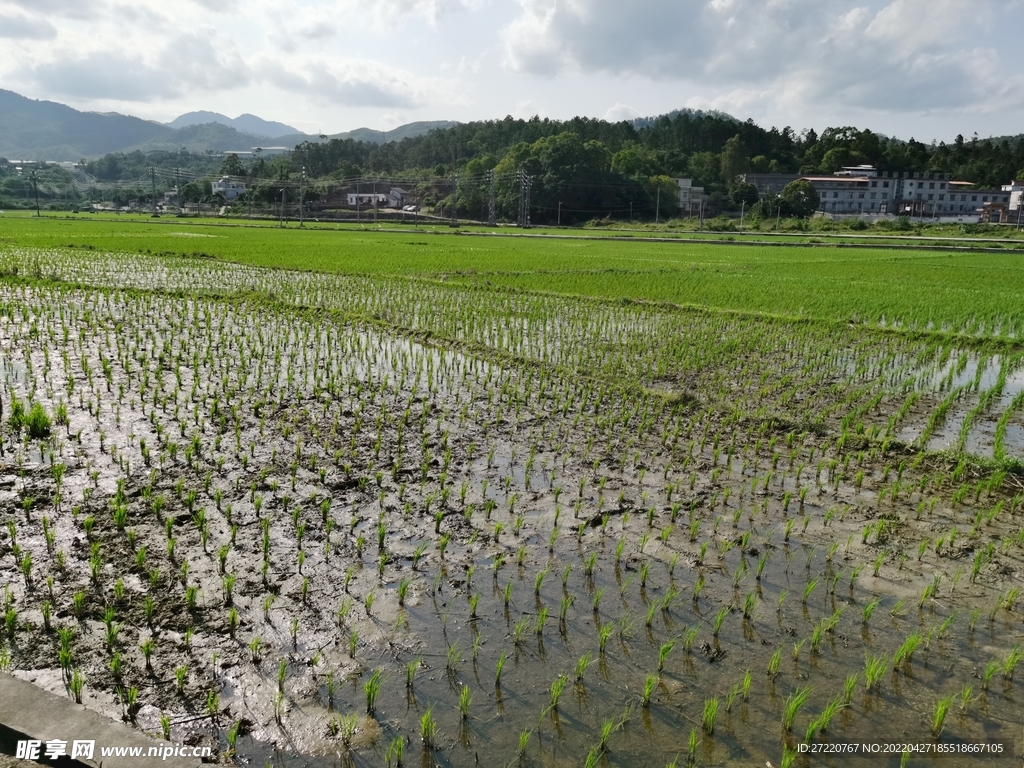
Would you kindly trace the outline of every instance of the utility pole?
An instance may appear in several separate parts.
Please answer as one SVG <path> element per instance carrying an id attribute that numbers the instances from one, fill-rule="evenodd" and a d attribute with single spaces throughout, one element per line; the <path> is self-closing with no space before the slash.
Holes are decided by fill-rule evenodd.
<path id="1" fill-rule="evenodd" d="M 488 172 L 490 189 L 488 213 L 488 226 L 496 226 L 496 207 L 495 184 L 495 174 L 493 170 Z"/>
<path id="2" fill-rule="evenodd" d="M 562 201 L 558 201 L 558 202 L 557 225 L 560 226 L 560 212 L 562 204 Z"/>
<path id="3" fill-rule="evenodd" d="M 152 184 L 152 210 L 153 216 L 157 216 L 156 201 L 156 196 L 155 173 L 155 167 L 151 166 L 150 169 Z"/>
<path id="4" fill-rule="evenodd" d="M 178 213 L 180 214 L 182 210 L 181 199 L 180 176 L 180 170 L 177 166 L 175 169 L 175 186 L 176 204 L 178 208 Z M 251 211 L 251 202 L 250 204 L 250 213 Z"/>
<path id="5" fill-rule="evenodd" d="M 745 210 L 745 199 L 741 203 L 741 215 L 740 230 L 742 231 L 743 227 Z"/>
<path id="6" fill-rule="evenodd" d="M 283 221 L 285 201 L 285 197 L 286 191 L 284 187 L 282 187 L 281 196 L 280 212 L 279 221 L 279 228 L 283 228 Z"/>
<path id="7" fill-rule="evenodd" d="M 526 195 L 525 224 L 527 229 L 531 228 L 530 207 L 530 198 L 532 181 L 530 175 L 525 175 L 526 183 Z"/>
<path id="8" fill-rule="evenodd" d="M 454 183 L 453 202 L 451 216 L 450 226 L 454 227 L 458 227 L 457 203 L 458 189 L 458 174 L 455 174 L 454 179 Z"/>
<path id="9" fill-rule="evenodd" d="M 525 175 L 524 171 L 520 170 L 516 173 L 519 184 L 519 207 L 517 224 L 521 228 L 525 228 L 525 217 L 524 213 L 525 205 Z"/>
<path id="10" fill-rule="evenodd" d="M 357 177 L 356 184 L 356 200 L 357 218 L 357 222 L 361 222 L 360 199 L 360 182 Z"/>
<path id="11" fill-rule="evenodd" d="M 376 190 L 376 182 L 374 182 L 373 187 L 373 203 L 374 207 L 373 211 L 374 217 L 374 224 L 377 224 L 378 206 L 378 202 Z"/>
<path id="12" fill-rule="evenodd" d="M 33 170 L 30 175 L 30 177 L 33 183 L 36 207 L 36 216 L 40 218 L 40 212 L 39 199 L 37 178 L 37 174 L 35 170 Z"/>
<path id="13" fill-rule="evenodd" d="M 656 224 L 660 223 L 660 186 L 657 190 L 656 201 Z"/>
<path id="14" fill-rule="evenodd" d="M 520 228 L 530 228 L 530 216 L 529 212 L 530 204 L 530 176 L 524 171 L 520 170 L 517 174 L 520 182 L 520 201 L 519 224 Z"/>
<path id="15" fill-rule="evenodd" d="M 304 227 L 304 210 L 303 206 L 304 200 L 304 190 L 305 168 L 303 165 L 300 180 L 300 189 L 299 212 L 299 224 L 300 228 Z"/>

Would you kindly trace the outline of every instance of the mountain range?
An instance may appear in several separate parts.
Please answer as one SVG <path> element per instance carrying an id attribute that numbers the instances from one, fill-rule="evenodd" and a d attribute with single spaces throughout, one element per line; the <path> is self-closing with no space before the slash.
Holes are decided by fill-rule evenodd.
<path id="1" fill-rule="evenodd" d="M 113 152 L 154 151 L 175 152 L 183 148 L 193 152 L 213 152 L 246 151 L 258 146 L 292 147 L 305 141 L 319 141 L 321 136 L 306 134 L 287 124 L 268 120 L 246 113 L 234 118 L 213 111 L 195 111 L 184 114 L 166 124 L 117 113 L 84 112 L 56 102 L 29 99 L 12 91 L 0 89 L 0 158 L 25 160 L 74 161 L 92 159 Z M 346 139 L 381 144 L 421 136 L 433 130 L 454 127 L 457 121 L 415 121 L 386 131 L 364 128 L 328 135 L 330 139 Z M 637 117 L 630 122 L 638 129 L 653 123 L 658 117 Z M 668 113 L 668 118 L 685 112 L 697 115 L 704 114 L 698 110 L 683 109 Z M 736 119 L 722 113 L 708 113 L 732 120 Z"/>
<path id="2" fill-rule="evenodd" d="M 25 160 L 74 161 L 96 158 L 112 152 L 149 151 L 177 151 L 184 148 L 192 152 L 247 150 L 259 146 L 293 146 L 304 141 L 319 141 L 319 136 L 304 134 L 288 124 L 264 120 L 248 113 L 233 119 L 215 112 L 189 112 L 166 124 L 117 113 L 84 112 L 56 102 L 30 99 L 8 90 L 0 89 L 0 158 Z M 379 143 L 391 142 L 422 135 L 432 130 L 456 125 L 455 121 L 419 121 L 385 131 L 361 128 L 327 137 Z"/>

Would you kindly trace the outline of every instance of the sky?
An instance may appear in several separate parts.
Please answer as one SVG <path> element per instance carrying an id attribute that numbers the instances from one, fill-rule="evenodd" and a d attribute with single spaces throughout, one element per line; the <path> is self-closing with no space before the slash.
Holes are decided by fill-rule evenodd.
<path id="1" fill-rule="evenodd" d="M 683 107 L 720 110 L 765 126 L 802 128 L 852 125 L 890 135 L 927 141 L 1024 133 L 1024 55 L 1017 40 L 1024 27 L 1024 0 L 563 0 L 180 0 L 176 3 L 111 0 L 0 0 L 0 86 L 32 98 L 58 101 L 83 110 L 124 113 L 164 122 L 192 110 L 211 110 L 233 117 L 244 112 L 283 122 L 310 134 L 336 133 L 364 126 L 383 130 L 417 120 L 475 120 L 538 116 L 564 120 L 578 115 L 615 120 L 660 114 Z"/>

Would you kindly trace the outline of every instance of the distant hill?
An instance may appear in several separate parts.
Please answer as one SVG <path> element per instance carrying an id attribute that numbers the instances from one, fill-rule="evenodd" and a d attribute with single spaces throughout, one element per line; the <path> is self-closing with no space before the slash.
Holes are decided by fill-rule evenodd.
<path id="1" fill-rule="evenodd" d="M 682 108 L 661 115 L 635 118 L 629 121 L 636 130 L 652 125 L 660 118 L 665 117 L 672 119 L 680 115 L 685 114 L 692 116 L 708 116 L 730 121 L 739 124 L 740 120 L 724 112 L 716 110 L 698 110 L 687 108 Z"/>
<path id="2" fill-rule="evenodd" d="M 287 135 L 305 135 L 297 129 L 284 123 L 265 120 L 255 115 L 245 113 L 233 119 L 219 113 L 206 111 L 194 111 L 182 115 L 165 125 L 177 129 L 211 123 L 215 123 L 231 127 L 241 133 L 252 135 L 263 139 L 281 137 Z"/>
<path id="3" fill-rule="evenodd" d="M 406 138 L 413 138 L 424 135 L 433 130 L 447 129 L 460 124 L 456 121 L 440 120 L 442 121 L 419 121 L 399 126 L 387 131 L 376 130 L 364 127 L 332 136 L 329 138 L 347 139 L 380 144 L 400 141 Z"/>
<path id="4" fill-rule="evenodd" d="M 337 139 L 342 140 L 351 139 L 355 141 L 380 144 L 400 141 L 407 138 L 413 138 L 424 135 L 433 130 L 452 128 L 460 123 L 456 121 L 417 121 L 386 131 L 377 130 L 365 127 L 355 129 L 351 131 L 329 135 L 327 139 Z M 273 143 L 278 146 L 293 146 L 305 141 L 317 141 L 319 137 L 302 134 L 278 136 Z"/>
<path id="5" fill-rule="evenodd" d="M 11 91 L 0 89 L 0 156 L 9 158 L 59 160 L 75 161 L 85 157 L 95 156 L 173 135 L 173 130 L 159 123 L 114 113 L 103 114 L 79 111 L 59 103 L 29 99 Z"/>
<path id="6" fill-rule="evenodd" d="M 137 150 L 145 152 L 154 150 L 165 151 L 178 151 L 182 146 L 194 153 L 211 152 L 218 153 L 233 150 L 243 151 L 267 143 L 266 137 L 257 136 L 240 132 L 228 126 L 214 122 L 171 129 L 170 135 L 160 137 L 138 144 L 120 148 L 116 151 L 128 152 Z"/>
<path id="7" fill-rule="evenodd" d="M 114 152 L 161 150 L 176 151 L 183 147 L 193 152 L 219 152 L 249 148 L 267 142 L 266 138 L 238 131 L 231 127 L 214 122 L 177 129 L 153 121 L 112 113 L 83 112 L 58 103 L 28 99 L 10 91 L 0 90 L 0 157 L 12 159 L 67 161 L 94 158 Z"/>

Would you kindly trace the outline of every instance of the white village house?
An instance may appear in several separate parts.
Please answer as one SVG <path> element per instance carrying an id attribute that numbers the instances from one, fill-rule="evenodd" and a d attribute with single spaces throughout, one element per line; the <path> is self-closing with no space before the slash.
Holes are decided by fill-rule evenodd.
<path id="1" fill-rule="evenodd" d="M 211 183 L 211 191 L 213 195 L 220 195 L 227 201 L 231 201 L 236 199 L 245 192 L 246 186 L 243 182 L 235 180 L 228 176 L 224 176 L 218 181 Z"/>
<path id="2" fill-rule="evenodd" d="M 348 205 L 354 207 L 370 207 L 374 206 L 399 209 L 408 203 L 410 192 L 399 187 L 393 187 L 387 192 L 371 191 L 367 192 L 357 191 L 350 191 L 346 193 L 346 200 Z"/>

